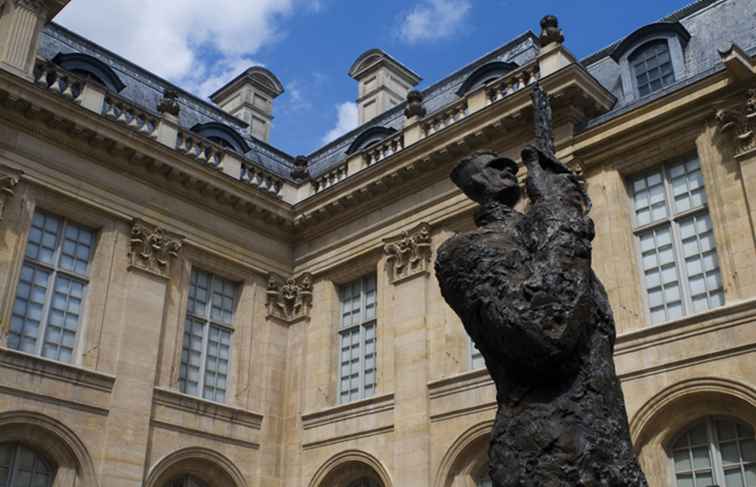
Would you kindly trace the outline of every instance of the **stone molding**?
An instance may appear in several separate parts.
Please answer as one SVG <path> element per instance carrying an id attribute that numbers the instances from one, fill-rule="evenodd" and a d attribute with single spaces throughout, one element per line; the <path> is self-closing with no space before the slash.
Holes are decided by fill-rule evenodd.
<path id="1" fill-rule="evenodd" d="M 411 230 L 405 230 L 398 236 L 384 240 L 384 252 L 387 256 L 387 264 L 389 268 L 389 280 L 392 285 L 428 272 L 432 254 L 430 230 L 430 225 L 426 222 L 422 222 Z"/>
<path id="2" fill-rule="evenodd" d="M 17 8 L 22 8 L 30 11 L 36 15 L 41 16 L 47 14 L 47 2 L 44 0 L 15 0 L 14 3 Z"/>
<path id="3" fill-rule="evenodd" d="M 255 430 L 261 430 L 264 415 L 241 408 L 206 400 L 202 398 L 189 395 L 171 389 L 160 387 L 155 387 L 153 403 L 176 410 L 188 412 L 194 415 L 199 415 L 222 421 L 229 423 L 240 424 Z"/>
<path id="4" fill-rule="evenodd" d="M 137 268 L 163 278 L 169 278 L 171 260 L 177 257 L 183 245 L 183 237 L 170 234 L 160 227 L 149 224 L 138 218 L 132 221 L 129 255 L 130 267 Z"/>
<path id="5" fill-rule="evenodd" d="M 267 316 L 275 318 L 290 323 L 309 318 L 312 305 L 313 279 L 311 273 L 303 273 L 296 277 L 291 277 L 284 279 L 274 273 L 269 273 L 267 278 L 266 299 Z"/>
<path id="6" fill-rule="evenodd" d="M 719 130 L 724 134 L 734 134 L 735 144 L 735 156 L 741 156 L 755 149 L 756 149 L 756 88 L 751 88 L 746 91 L 743 109 L 719 109 L 716 113 L 715 118 L 719 126 Z"/>

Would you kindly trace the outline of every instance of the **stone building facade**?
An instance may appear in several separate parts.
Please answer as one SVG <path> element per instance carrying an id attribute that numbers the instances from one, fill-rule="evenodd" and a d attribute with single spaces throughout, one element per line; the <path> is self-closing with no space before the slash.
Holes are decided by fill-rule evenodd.
<path id="1" fill-rule="evenodd" d="M 515 157 L 532 138 L 529 87 L 537 78 L 553 100 L 557 154 L 585 177 L 595 223 L 594 268 L 607 288 L 617 321 L 616 369 L 622 381 L 634 444 L 652 486 L 756 487 L 756 0 L 700 0 L 656 23 L 642 27 L 589 58 L 577 61 L 554 26 L 522 35 L 419 92 L 410 90 L 420 77 L 380 49 L 368 51 L 352 65 L 364 124 L 308 156 L 293 157 L 267 143 L 274 101 L 284 86 L 268 69 L 251 68 L 214 94 L 214 106 L 51 22 L 66 0 L 1 0 L 0 11 L 0 486 L 75 487 L 303 487 L 486 486 L 486 444 L 496 407 L 493 384 L 454 314 L 441 299 L 431 263 L 438 245 L 454 233 L 472 228 L 472 204 L 447 180 L 451 166 L 469 152 L 489 147 Z"/>

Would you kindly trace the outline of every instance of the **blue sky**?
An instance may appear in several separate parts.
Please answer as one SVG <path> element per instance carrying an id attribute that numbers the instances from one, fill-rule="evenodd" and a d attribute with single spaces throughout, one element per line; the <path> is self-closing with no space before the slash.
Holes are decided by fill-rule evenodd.
<path id="1" fill-rule="evenodd" d="M 307 154 L 356 124 L 356 84 L 346 73 L 358 54 L 375 47 L 384 49 L 423 77 L 420 88 L 427 86 L 530 28 L 538 34 L 540 18 L 546 14 L 557 14 L 566 37 L 565 45 L 578 57 L 588 55 L 641 26 L 654 21 L 690 3 L 686 0 L 638 0 L 630 3 L 607 0 L 534 0 L 387 0 L 376 2 L 355 0 L 213 0 L 73 0 L 56 21 L 197 94 L 207 95 L 252 64 L 262 64 L 276 74 L 287 89 L 274 103 L 274 121 L 270 143 L 292 154 Z"/>

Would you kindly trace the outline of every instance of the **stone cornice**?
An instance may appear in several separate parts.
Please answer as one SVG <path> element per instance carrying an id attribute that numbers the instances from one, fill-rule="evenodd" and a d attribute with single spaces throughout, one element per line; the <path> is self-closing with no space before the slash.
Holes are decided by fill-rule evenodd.
<path id="1" fill-rule="evenodd" d="M 232 215 L 233 219 L 243 219 L 264 231 L 266 225 L 284 230 L 293 227 L 293 213 L 290 205 L 243 182 L 185 156 L 149 137 L 133 133 L 127 126 L 116 124 L 106 118 L 39 87 L 33 85 L 0 69 L 0 103 L 7 115 L 16 117 L 16 125 L 35 131 L 44 131 L 50 140 L 69 145 L 76 143 L 85 145 L 101 156 L 97 159 L 120 163 L 119 167 L 153 184 L 172 192 L 191 192 L 195 197 L 205 198 L 208 204 Z"/>
<path id="2" fill-rule="evenodd" d="M 184 411 L 208 417 L 230 423 L 237 423 L 253 429 L 258 430 L 262 428 L 263 415 L 252 411 L 230 405 L 213 402 L 197 397 L 189 395 L 170 389 L 162 387 L 155 387 L 153 402 L 157 405 L 168 407 L 175 410 Z"/>

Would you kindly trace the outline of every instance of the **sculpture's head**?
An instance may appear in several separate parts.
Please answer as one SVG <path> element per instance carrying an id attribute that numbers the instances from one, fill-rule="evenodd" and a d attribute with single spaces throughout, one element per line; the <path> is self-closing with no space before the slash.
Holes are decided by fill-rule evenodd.
<path id="1" fill-rule="evenodd" d="M 456 165 L 451 174 L 451 179 L 469 198 L 481 204 L 493 201 L 497 201 L 511 207 L 515 205 L 521 196 L 517 178 L 518 167 L 516 162 L 491 151 L 477 152 L 462 160 Z"/>

